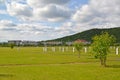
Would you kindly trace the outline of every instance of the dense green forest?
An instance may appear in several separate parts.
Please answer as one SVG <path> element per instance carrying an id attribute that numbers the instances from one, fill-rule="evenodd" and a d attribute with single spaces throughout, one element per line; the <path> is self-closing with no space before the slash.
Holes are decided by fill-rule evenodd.
<path id="1" fill-rule="evenodd" d="M 118 43 L 120 43 L 120 27 L 115 28 L 103 29 L 93 29 L 85 31 L 72 35 L 60 38 L 52 40 L 49 41 L 66 41 L 64 42 L 69 41 L 75 41 L 77 39 L 82 39 L 92 42 L 92 37 L 96 35 L 98 35 L 102 32 L 107 32 L 111 35 L 114 35 L 115 36 L 117 40 L 115 41 Z"/>

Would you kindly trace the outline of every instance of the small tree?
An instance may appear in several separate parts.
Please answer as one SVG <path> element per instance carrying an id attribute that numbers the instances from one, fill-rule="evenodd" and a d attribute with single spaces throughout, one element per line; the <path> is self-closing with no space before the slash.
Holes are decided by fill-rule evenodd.
<path id="1" fill-rule="evenodd" d="M 9 45 L 11 49 L 13 49 L 15 45 L 14 43 L 10 43 Z"/>
<path id="2" fill-rule="evenodd" d="M 75 42 L 74 45 L 76 49 L 78 52 L 78 56 L 80 59 L 80 54 L 82 49 L 84 45 L 84 43 L 82 42 Z"/>
<path id="3" fill-rule="evenodd" d="M 107 52 L 108 54 L 110 45 L 112 45 L 115 41 L 115 37 L 112 35 L 110 35 L 106 32 L 102 33 L 101 35 L 97 35 L 94 37 L 93 38 L 93 42 L 91 46 L 92 48 L 92 50 L 95 54 L 95 58 L 99 58 L 102 66 L 106 66 Z"/>

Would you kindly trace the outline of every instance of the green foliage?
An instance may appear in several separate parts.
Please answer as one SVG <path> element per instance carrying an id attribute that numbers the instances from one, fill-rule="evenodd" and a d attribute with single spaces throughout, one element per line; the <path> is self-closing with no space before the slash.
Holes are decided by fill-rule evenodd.
<path id="1" fill-rule="evenodd" d="M 14 43 L 10 43 L 9 45 L 11 49 L 13 49 L 15 45 Z"/>
<path id="2" fill-rule="evenodd" d="M 80 53 L 84 45 L 84 43 L 82 42 L 76 42 L 73 44 L 78 52 L 80 58 Z"/>
<path id="3" fill-rule="evenodd" d="M 106 32 L 102 33 L 101 35 L 97 35 L 94 37 L 93 38 L 93 42 L 91 46 L 92 48 L 92 50 L 95 54 L 95 58 L 99 58 L 101 61 L 101 65 L 105 65 L 104 66 L 106 65 L 106 60 L 107 54 L 109 51 L 110 44 L 111 46 L 115 41 L 116 40 L 114 36 L 112 35 L 110 35 Z"/>
<path id="4" fill-rule="evenodd" d="M 9 46 L 8 43 L 2 42 L 4 43 L 0 43 L 0 47 L 8 47 Z"/>
<path id="5" fill-rule="evenodd" d="M 83 47 L 83 43 L 82 42 L 80 43 L 76 43 L 75 41 L 74 45 L 77 51 L 80 51 Z"/>

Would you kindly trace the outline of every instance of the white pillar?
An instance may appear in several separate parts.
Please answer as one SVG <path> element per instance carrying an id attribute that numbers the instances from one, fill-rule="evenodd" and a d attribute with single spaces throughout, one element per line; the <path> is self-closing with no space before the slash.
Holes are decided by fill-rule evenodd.
<path id="1" fill-rule="evenodd" d="M 64 52 L 64 46 L 62 49 L 62 52 Z"/>
<path id="2" fill-rule="evenodd" d="M 47 47 L 43 47 L 43 52 L 47 52 Z"/>
<path id="3" fill-rule="evenodd" d="M 117 46 L 116 51 L 116 55 L 120 54 L 119 53 L 119 48 Z"/>
<path id="4" fill-rule="evenodd" d="M 56 47 L 52 47 L 52 50 L 54 53 L 56 49 L 54 48 Z"/>
<path id="5" fill-rule="evenodd" d="M 75 48 L 73 46 L 73 54 L 75 52 Z"/>
<path id="6" fill-rule="evenodd" d="M 110 49 L 112 49 L 112 46 L 110 46 Z"/>
<path id="7" fill-rule="evenodd" d="M 86 54 L 87 52 L 87 47 L 84 48 L 85 52 Z"/>

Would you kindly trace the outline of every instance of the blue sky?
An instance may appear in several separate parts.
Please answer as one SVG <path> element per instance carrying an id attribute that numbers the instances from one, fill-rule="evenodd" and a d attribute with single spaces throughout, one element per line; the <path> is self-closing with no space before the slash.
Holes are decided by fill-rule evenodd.
<path id="1" fill-rule="evenodd" d="M 34 41 L 44 40 L 53 39 L 69 35 L 73 34 L 87 30 L 95 28 L 104 28 L 119 27 L 120 25 L 119 20 L 120 22 L 120 0 L 112 0 L 108 2 L 108 0 L 0 0 L 0 41 L 13 40 L 36 40 Z"/>

